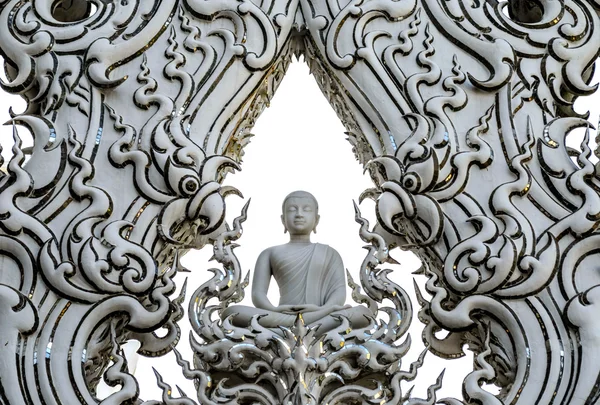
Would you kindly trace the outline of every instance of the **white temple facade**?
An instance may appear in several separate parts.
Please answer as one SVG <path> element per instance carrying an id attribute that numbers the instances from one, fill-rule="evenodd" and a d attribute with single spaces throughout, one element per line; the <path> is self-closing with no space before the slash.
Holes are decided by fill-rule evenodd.
<path id="1" fill-rule="evenodd" d="M 11 115 L 15 144 L 0 182 L 0 404 L 33 404 L 276 404 L 465 404 L 600 404 L 600 273 L 596 270 L 600 251 L 600 183 L 594 127 L 573 103 L 597 89 L 592 79 L 600 48 L 600 2 L 594 0 L 105 0 L 0 0 L 0 51 L 7 76 L 0 87 L 27 100 L 26 111 Z M 367 246 L 361 263 L 344 263 L 360 269 L 357 277 L 346 276 L 329 248 L 273 250 L 264 264 L 240 263 L 234 249 L 240 243 L 248 205 L 231 215 L 228 199 L 245 191 L 222 184 L 226 174 L 240 170 L 253 125 L 274 94 L 294 56 L 304 56 L 319 87 L 344 126 L 355 156 L 374 183 L 356 198 L 355 229 Z M 129 340 L 139 341 L 138 355 L 153 358 L 173 352 L 182 379 L 193 381 L 195 392 L 176 390 L 156 372 L 161 398 L 140 398 L 138 380 L 128 369 L 122 346 Z M 417 376 L 427 354 L 449 359 L 463 357 L 467 349 L 473 353 L 473 367 L 464 380 L 461 399 L 437 396 L 444 375 L 432 376 L 426 399 L 406 388 Z M 283 204 L 283 223 L 292 243 L 305 243 L 319 221 L 317 203 L 304 195 Z M 417 276 L 427 280 L 414 299 L 390 275 L 395 250 L 411 250 L 423 261 Z M 216 264 L 205 284 L 182 286 L 180 258 L 191 249 L 211 250 Z M 407 327 L 415 316 L 424 324 L 425 350 L 411 364 L 402 361 L 412 349 Z M 274 277 L 285 297 L 280 304 L 262 300 L 259 285 Z M 115 388 L 107 398 L 98 397 L 99 380 Z M 577 131 L 586 135 L 577 149 L 566 140 Z M 373 200 L 374 222 L 366 219 L 364 200 Z M 191 337 L 181 336 L 180 323 L 191 324 Z M 29 131 L 34 146 L 22 147 L 21 138 Z M 193 357 L 182 356 L 179 345 L 190 346 Z M 239 304 L 246 295 L 254 296 L 254 306 Z"/>

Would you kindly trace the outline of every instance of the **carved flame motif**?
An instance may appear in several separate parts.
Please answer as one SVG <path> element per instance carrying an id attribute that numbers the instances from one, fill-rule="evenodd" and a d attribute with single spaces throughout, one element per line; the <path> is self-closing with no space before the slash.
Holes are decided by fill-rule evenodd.
<path id="1" fill-rule="evenodd" d="M 194 365 L 177 355 L 184 376 L 196 383 L 196 399 L 174 393 L 156 372 L 164 397 L 147 404 L 275 403 L 540 404 L 591 404 L 600 401 L 600 335 L 597 318 L 599 276 L 596 270 L 600 203 L 598 169 L 591 161 L 590 124 L 572 108 L 576 98 L 596 91 L 590 81 L 600 46 L 598 0 L 510 0 L 506 2 L 447 0 L 163 0 L 92 1 L 0 0 L 0 43 L 7 79 L 0 83 L 4 91 L 21 95 L 29 102 L 26 112 L 11 116 L 15 141 L 11 159 L 0 174 L 0 359 L 0 402 L 10 404 L 96 404 L 99 378 L 121 388 L 101 403 L 141 403 L 137 381 L 128 371 L 120 347 L 128 339 L 140 340 L 142 356 L 161 356 L 179 342 L 185 288 L 174 298 L 178 258 L 189 249 L 212 245 L 222 269 L 213 269 L 214 278 L 195 290 L 188 316 L 193 326 Z M 355 300 L 386 316 L 359 330 L 346 325 L 319 337 L 299 319 L 294 328 L 277 333 L 254 324 L 245 330 L 217 320 L 216 312 L 242 299 L 245 284 L 233 251 L 246 211 L 232 225 L 225 222 L 226 196 L 240 192 L 221 185 L 224 175 L 238 169 L 255 120 L 269 102 L 294 54 L 304 55 L 319 86 L 346 127 L 357 158 L 369 170 L 375 185 L 360 197 L 376 199 L 377 223 L 371 228 L 356 209 L 361 235 L 369 245 L 358 282 L 348 279 Z M 411 344 L 405 333 L 413 311 L 404 290 L 388 277 L 389 251 L 397 247 L 414 250 L 421 258 L 429 298 L 417 291 L 427 350 L 446 358 L 462 357 L 465 344 L 476 354 L 474 368 L 464 381 L 462 399 L 436 399 L 441 377 L 432 385 L 425 400 L 401 391 L 400 382 L 413 380 L 424 356 L 404 371 L 401 360 Z M 578 151 L 567 146 L 567 136 L 577 127 L 587 131 Z M 34 141 L 33 148 L 22 148 L 20 138 L 28 130 Z M 494 383 L 501 389 L 495 396 L 482 388 L 483 383 Z"/>
<path id="2" fill-rule="evenodd" d="M 212 314 L 243 298 L 248 279 L 241 281 L 239 264 L 233 252 L 234 244 L 241 234 L 241 224 L 246 216 L 246 205 L 241 216 L 236 219 L 231 230 L 222 234 L 215 243 L 215 258 L 225 270 L 213 269 L 214 277 L 198 288 L 191 298 L 189 314 L 194 332 L 190 339 L 198 368 L 192 368 L 178 353 L 178 360 L 186 377 L 192 379 L 198 389 L 199 403 L 255 402 L 270 404 L 304 404 L 370 402 L 385 402 L 398 403 L 408 400 L 410 393 L 403 394 L 400 382 L 413 380 L 425 354 L 405 372 L 400 369 L 402 358 L 410 347 L 410 338 L 406 337 L 402 343 L 396 344 L 406 333 L 412 317 L 412 307 L 406 292 L 387 277 L 388 271 L 378 269 L 378 264 L 388 260 L 387 247 L 382 238 L 368 230 L 369 225 L 357 209 L 356 219 L 361 225 L 361 237 L 372 244 L 361 270 L 361 280 L 369 295 L 361 294 L 359 286 L 348 276 L 354 299 L 376 310 L 378 302 L 388 298 L 394 307 L 382 307 L 378 310 L 387 314 L 388 321 L 372 319 L 369 326 L 355 330 L 346 318 L 339 327 L 322 335 L 315 335 L 315 327 L 307 328 L 300 315 L 293 328 L 276 331 L 261 326 L 256 315 L 247 329 L 232 325 L 229 317 L 222 322 L 211 318 Z M 212 298 L 218 298 L 219 306 L 208 305 Z M 418 399 L 412 398 L 413 404 L 421 403 Z M 364 374 L 369 369 L 369 378 Z M 440 380 L 434 386 L 439 388 Z M 432 392 L 435 398 L 435 387 Z"/>

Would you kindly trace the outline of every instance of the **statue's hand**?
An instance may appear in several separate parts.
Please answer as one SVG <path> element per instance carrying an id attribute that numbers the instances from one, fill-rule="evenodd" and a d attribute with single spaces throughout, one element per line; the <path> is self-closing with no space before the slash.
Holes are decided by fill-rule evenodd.
<path id="1" fill-rule="evenodd" d="M 301 313 L 310 313 L 321 312 L 323 317 L 324 316 L 333 312 L 339 311 L 352 308 L 350 305 L 330 305 L 320 306 L 312 304 L 300 304 L 298 305 L 281 305 L 277 308 L 277 312 L 294 315 Z"/>
<path id="2" fill-rule="evenodd" d="M 334 312 L 352 308 L 352 305 L 329 305 L 319 306 L 312 304 L 308 304 L 302 305 L 291 306 L 290 310 L 284 313 L 295 314 L 301 313 L 308 314 L 314 314 L 320 317 L 329 315 Z"/>
<path id="3" fill-rule="evenodd" d="M 352 306 L 350 305 L 334 305 L 330 307 L 332 312 L 339 311 L 352 308 Z"/>
<path id="4" fill-rule="evenodd" d="M 281 305 L 277 308 L 278 312 L 290 314 L 296 314 L 300 313 L 313 312 L 322 309 L 322 307 L 312 304 L 303 304 L 305 305 L 299 304 L 301 305 Z"/>

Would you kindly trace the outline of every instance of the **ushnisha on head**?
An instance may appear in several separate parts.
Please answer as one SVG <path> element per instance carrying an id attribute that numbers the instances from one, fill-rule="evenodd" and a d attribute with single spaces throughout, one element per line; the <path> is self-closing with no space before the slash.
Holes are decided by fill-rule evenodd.
<path id="1" fill-rule="evenodd" d="M 311 193 L 304 191 L 295 191 L 286 196 L 282 205 L 282 214 L 281 218 L 286 232 L 290 232 L 290 242 L 310 242 L 310 235 L 313 230 L 316 234 L 316 227 L 320 218 L 318 214 L 318 203 L 316 199 Z"/>

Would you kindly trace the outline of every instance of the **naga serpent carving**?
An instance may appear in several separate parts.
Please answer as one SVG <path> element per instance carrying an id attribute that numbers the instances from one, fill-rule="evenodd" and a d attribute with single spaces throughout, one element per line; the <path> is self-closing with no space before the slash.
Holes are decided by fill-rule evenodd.
<path id="1" fill-rule="evenodd" d="M 600 252 L 600 181 L 589 144 L 592 125 L 573 110 L 574 100 L 597 90 L 590 82 L 600 48 L 598 0 L 478 0 L 144 0 L 0 0 L 0 47 L 7 78 L 0 87 L 27 100 L 26 112 L 12 115 L 15 145 L 0 179 L 0 402 L 4 404 L 96 404 L 99 379 L 122 386 L 102 404 L 141 403 L 137 380 L 128 371 L 120 347 L 128 339 L 140 340 L 142 356 L 162 356 L 177 345 L 185 287 L 176 297 L 174 280 L 182 253 L 209 245 L 221 266 L 207 283 L 194 289 L 188 315 L 193 328 L 193 364 L 175 352 L 184 377 L 195 381 L 196 397 L 176 396 L 158 375 L 164 398 L 145 404 L 340 404 L 363 403 L 418 404 L 594 404 L 600 399 L 600 332 L 599 323 L 600 277 L 595 264 Z M 219 319 L 218 312 L 243 298 L 247 282 L 233 251 L 247 211 L 230 224 L 225 221 L 226 197 L 239 191 L 220 185 L 226 173 L 237 170 L 250 129 L 277 88 L 294 54 L 304 55 L 322 91 L 346 127 L 357 158 L 370 172 L 375 184 L 360 197 L 376 199 L 377 223 L 371 227 L 356 209 L 361 237 L 370 245 L 358 280 L 349 279 L 354 299 L 387 319 L 372 318 L 370 326 L 354 330 L 348 322 L 320 337 L 300 321 L 279 335 L 255 322 L 245 329 Z M 417 291 L 427 350 L 446 358 L 460 357 L 467 342 L 475 353 L 474 370 L 465 378 L 462 399 L 435 397 L 443 378 L 433 382 L 426 399 L 414 398 L 399 385 L 415 378 L 424 357 L 408 367 L 400 362 L 411 346 L 406 334 L 413 307 L 404 289 L 388 278 L 389 250 L 410 249 L 420 256 L 429 298 Z M 566 147 L 567 136 L 578 127 L 587 131 L 579 151 Z M 30 131 L 35 146 L 22 150 L 19 133 Z M 485 381 L 501 388 L 495 396 L 481 387 Z M 164 337 L 153 333 L 160 327 L 168 329 Z"/>

